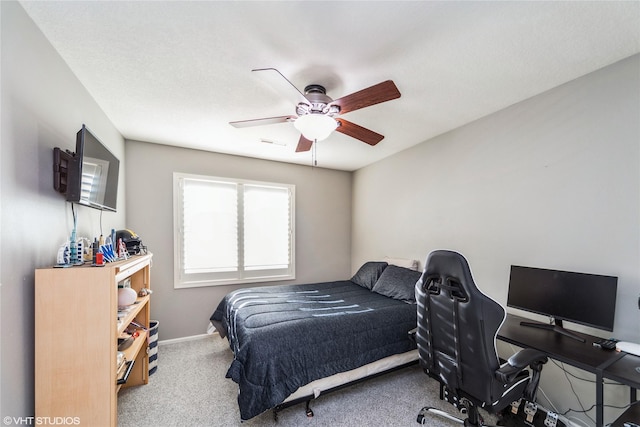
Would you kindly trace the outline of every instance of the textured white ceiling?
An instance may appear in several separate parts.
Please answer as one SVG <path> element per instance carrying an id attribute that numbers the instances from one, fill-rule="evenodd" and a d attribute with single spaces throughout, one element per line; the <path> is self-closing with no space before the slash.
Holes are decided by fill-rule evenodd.
<path id="1" fill-rule="evenodd" d="M 342 117 L 386 136 L 375 148 L 337 132 L 317 145 L 317 166 L 346 170 L 354 170 L 617 61 L 640 52 L 640 1 L 513 2 L 351 1 L 257 1 L 143 2 L 115 1 L 21 1 L 22 5 L 125 138 L 309 165 L 312 153 L 294 153 L 299 136 L 291 123 L 240 129 L 228 125 L 230 121 L 294 114 L 294 104 L 270 82 L 251 69 L 276 67 L 302 91 L 310 83 L 325 85 L 329 96 L 335 99 L 391 78 L 402 93 L 401 98 L 346 114 Z"/>

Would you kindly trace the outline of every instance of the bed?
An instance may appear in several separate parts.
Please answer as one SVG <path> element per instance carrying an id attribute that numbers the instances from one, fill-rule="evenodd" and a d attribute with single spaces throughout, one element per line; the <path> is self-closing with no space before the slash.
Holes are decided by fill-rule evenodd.
<path id="1" fill-rule="evenodd" d="M 287 402 L 308 401 L 326 390 L 413 363 L 418 359 L 415 342 L 409 339 L 408 332 L 416 327 L 416 312 L 414 287 L 421 274 L 417 271 L 384 262 L 366 262 L 350 280 L 298 285 L 267 286 L 242 289 L 227 294 L 210 317 L 210 321 L 222 338 L 227 338 L 234 357 L 226 375 L 239 385 L 238 402 L 241 420 L 248 420 L 270 409 L 277 409 Z"/>

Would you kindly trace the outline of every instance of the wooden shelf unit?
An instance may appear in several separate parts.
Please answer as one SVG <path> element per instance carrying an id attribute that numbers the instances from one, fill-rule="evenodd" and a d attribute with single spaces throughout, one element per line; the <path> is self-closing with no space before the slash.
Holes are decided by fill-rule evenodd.
<path id="1" fill-rule="evenodd" d="M 148 348 L 147 331 L 141 330 L 131 346 L 124 351 L 127 361 L 134 360 L 134 365 L 126 383 L 117 386 L 117 338 L 133 320 L 147 328 L 150 326 L 150 296 L 139 297 L 130 312 L 119 323 L 117 317 L 118 283 L 130 278 L 131 286 L 137 293 L 143 288 L 151 288 L 150 280 L 151 254 L 134 256 L 129 259 L 107 264 L 103 267 L 79 266 L 64 268 L 45 268 L 35 270 L 35 417 L 77 417 L 82 425 L 104 425 L 117 426 L 117 394 L 120 388 L 148 383 Z"/>

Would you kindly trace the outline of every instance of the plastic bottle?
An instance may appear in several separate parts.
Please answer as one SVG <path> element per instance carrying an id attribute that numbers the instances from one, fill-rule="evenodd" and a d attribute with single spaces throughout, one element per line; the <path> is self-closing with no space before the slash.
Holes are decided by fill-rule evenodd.
<path id="1" fill-rule="evenodd" d="M 77 261 L 77 243 L 76 232 L 76 228 L 74 227 L 71 234 L 69 247 L 70 245 L 70 256 L 71 264 L 75 264 Z"/>
<path id="2" fill-rule="evenodd" d="M 94 238 L 94 241 L 92 245 L 92 264 L 96 265 L 96 254 L 98 253 L 99 249 L 99 243 L 97 239 L 98 238 Z"/>

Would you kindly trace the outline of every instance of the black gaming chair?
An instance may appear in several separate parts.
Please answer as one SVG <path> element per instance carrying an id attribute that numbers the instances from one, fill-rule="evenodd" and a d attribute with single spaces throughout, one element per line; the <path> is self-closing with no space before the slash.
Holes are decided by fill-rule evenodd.
<path id="1" fill-rule="evenodd" d="M 467 413 L 467 419 L 462 420 L 430 407 L 423 408 L 418 416 L 418 423 L 427 424 L 425 417 L 430 411 L 456 420 L 466 426 L 481 426 L 481 421 L 478 411 L 479 407 L 485 408 L 489 413 L 497 413 L 521 398 L 534 403 L 542 365 L 548 360 L 544 353 L 530 349 L 522 349 L 501 366 L 496 350 L 496 335 L 506 316 L 504 308 L 477 288 L 472 277 L 468 263 L 462 255 L 454 251 L 438 250 L 428 255 L 422 276 L 416 285 L 416 292 L 418 323 L 416 338 L 421 366 L 429 376 L 440 382 L 440 398 L 445 399 L 461 411 Z M 527 365 L 533 370 L 530 377 Z"/>

